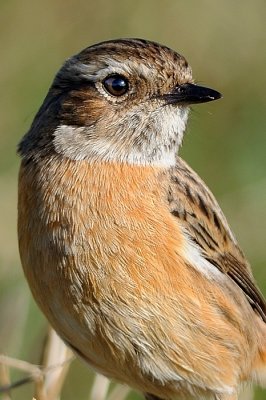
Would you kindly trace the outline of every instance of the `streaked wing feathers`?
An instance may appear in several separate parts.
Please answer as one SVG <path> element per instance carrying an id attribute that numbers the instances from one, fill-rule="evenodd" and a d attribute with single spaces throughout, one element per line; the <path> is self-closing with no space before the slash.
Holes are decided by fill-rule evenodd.
<path id="1" fill-rule="evenodd" d="M 203 254 L 207 260 L 221 271 L 226 274 L 242 289 L 251 305 L 260 315 L 266 323 L 266 303 L 253 278 L 250 267 L 238 245 L 219 206 L 214 197 L 204 183 L 194 171 L 179 157 L 176 166 L 169 171 L 170 175 L 170 184 L 168 190 L 168 199 L 171 213 L 178 218 L 185 229 L 191 238 L 201 249 Z"/>

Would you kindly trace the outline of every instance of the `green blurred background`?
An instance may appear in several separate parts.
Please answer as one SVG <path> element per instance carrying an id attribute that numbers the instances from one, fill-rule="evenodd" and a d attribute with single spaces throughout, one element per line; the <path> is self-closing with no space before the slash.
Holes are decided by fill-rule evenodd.
<path id="1" fill-rule="evenodd" d="M 158 41 L 184 54 L 192 66 L 195 80 L 223 92 L 223 100 L 193 107 L 186 136 L 181 154 L 206 181 L 218 199 L 241 245 L 253 266 L 254 273 L 262 290 L 266 295 L 266 244 L 265 239 L 266 217 L 266 120 L 265 116 L 266 100 L 266 0 L 223 0 L 192 0 L 188 1 L 168 0 L 113 0 L 84 1 L 54 0 L 0 0 L 0 32 L 1 50 L 0 73 L 0 236 L 0 352 L 34 362 L 38 362 L 41 343 L 45 334 L 46 323 L 32 300 L 20 266 L 16 237 L 16 203 L 18 160 L 16 153 L 17 142 L 28 128 L 43 99 L 56 72 L 66 58 L 93 43 L 112 38 L 125 37 L 140 37 Z M 88 370 L 79 362 L 75 360 L 63 392 L 63 400 L 88 398 Z M 14 399 L 30 399 L 31 386 L 13 390 Z M 265 399 L 265 392 L 256 388 L 255 400 Z"/>

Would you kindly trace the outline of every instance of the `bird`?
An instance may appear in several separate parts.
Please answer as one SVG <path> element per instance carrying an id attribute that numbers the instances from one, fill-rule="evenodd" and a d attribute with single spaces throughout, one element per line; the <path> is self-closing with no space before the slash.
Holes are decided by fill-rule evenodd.
<path id="1" fill-rule="evenodd" d="M 242 386 L 247 382 L 265 383 L 266 369 L 266 304 L 252 274 L 251 268 L 214 196 L 200 177 L 179 155 L 191 105 L 217 100 L 222 96 L 218 91 L 195 84 L 191 68 L 183 56 L 166 46 L 143 39 L 116 39 L 99 43 L 86 48 L 66 61 L 57 74 L 30 128 L 18 145 L 18 152 L 21 157 L 18 188 L 18 240 L 22 267 L 34 298 L 51 325 L 67 345 L 94 370 L 114 380 L 128 385 L 143 395 L 146 400 L 206 399 L 220 400 L 237 400 Z"/>

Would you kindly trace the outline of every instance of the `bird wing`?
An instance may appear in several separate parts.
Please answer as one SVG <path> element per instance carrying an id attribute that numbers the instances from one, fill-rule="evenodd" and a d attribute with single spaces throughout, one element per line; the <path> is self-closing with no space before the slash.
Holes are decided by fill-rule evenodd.
<path id="1" fill-rule="evenodd" d="M 212 194 L 205 184 L 195 172 L 179 157 L 176 166 L 169 171 L 170 175 L 170 183 L 168 189 L 168 199 L 171 213 L 177 217 L 189 236 L 200 248 L 205 259 L 235 282 L 243 291 L 252 307 L 254 308 L 266 323 L 266 303 L 254 280 L 250 267 L 244 255 L 240 249 L 220 208 L 217 202 Z"/>

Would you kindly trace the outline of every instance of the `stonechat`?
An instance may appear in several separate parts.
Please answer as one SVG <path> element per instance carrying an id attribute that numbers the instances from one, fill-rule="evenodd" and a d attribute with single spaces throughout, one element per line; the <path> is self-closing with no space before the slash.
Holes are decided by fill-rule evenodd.
<path id="1" fill-rule="evenodd" d="M 193 80 L 191 69 L 184 57 L 165 46 L 141 39 L 120 39 L 93 45 L 67 60 L 58 73 L 28 132 L 19 144 L 19 153 L 22 159 L 19 177 L 18 232 L 21 261 L 34 298 L 53 327 L 74 352 L 100 373 L 131 386 L 152 400 L 197 399 L 236 400 L 241 384 L 249 381 L 262 382 L 266 374 L 266 303 L 255 282 L 249 265 L 238 245 L 216 200 L 203 181 L 178 155 L 191 104 L 208 102 L 222 97 L 217 91 L 196 85 Z"/>

